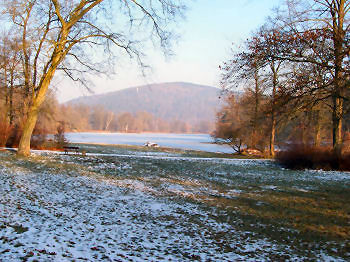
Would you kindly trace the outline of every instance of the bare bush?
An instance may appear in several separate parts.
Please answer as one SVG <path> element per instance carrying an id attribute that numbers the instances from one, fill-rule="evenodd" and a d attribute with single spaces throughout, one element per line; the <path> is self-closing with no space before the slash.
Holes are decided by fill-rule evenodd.
<path id="1" fill-rule="evenodd" d="M 5 119 L 4 119 L 0 117 L 0 147 L 4 147 L 5 146 L 7 142 L 9 137 L 10 137 L 13 126 Z"/>
<path id="2" fill-rule="evenodd" d="M 65 126 L 63 122 L 60 122 L 60 123 L 57 128 L 57 132 L 54 136 L 55 147 L 58 149 L 61 149 L 68 144 L 68 142 L 65 136 Z"/>
<path id="3" fill-rule="evenodd" d="M 350 153 L 345 153 L 340 156 L 337 155 L 332 149 L 324 147 L 315 147 L 295 144 L 290 146 L 289 146 L 287 150 L 279 152 L 276 157 L 277 162 L 286 168 L 293 169 L 312 169 L 335 170 L 350 171 Z"/>

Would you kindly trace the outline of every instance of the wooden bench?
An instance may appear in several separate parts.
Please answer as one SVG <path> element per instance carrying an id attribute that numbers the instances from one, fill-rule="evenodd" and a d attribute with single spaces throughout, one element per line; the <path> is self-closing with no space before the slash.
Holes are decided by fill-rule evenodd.
<path id="1" fill-rule="evenodd" d="M 74 153 L 79 154 L 79 147 L 73 146 L 65 146 L 63 147 L 64 149 L 65 154 L 69 154 L 69 152 L 76 152 Z"/>

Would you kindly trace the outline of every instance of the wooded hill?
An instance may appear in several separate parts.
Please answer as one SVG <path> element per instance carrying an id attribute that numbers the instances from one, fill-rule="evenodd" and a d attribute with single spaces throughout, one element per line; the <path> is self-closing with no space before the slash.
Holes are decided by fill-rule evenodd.
<path id="1" fill-rule="evenodd" d="M 89 106 L 102 106 L 106 110 L 113 112 L 117 115 L 126 112 L 133 114 L 140 112 L 147 112 L 158 118 L 170 122 L 178 120 L 194 125 L 204 122 L 214 123 L 217 110 L 220 108 L 219 94 L 220 90 L 214 87 L 182 82 L 176 82 L 172 83 L 163 83 L 134 87 L 104 94 L 98 95 L 86 96 L 71 100 L 66 103 L 68 105 L 76 105 L 81 104 Z"/>

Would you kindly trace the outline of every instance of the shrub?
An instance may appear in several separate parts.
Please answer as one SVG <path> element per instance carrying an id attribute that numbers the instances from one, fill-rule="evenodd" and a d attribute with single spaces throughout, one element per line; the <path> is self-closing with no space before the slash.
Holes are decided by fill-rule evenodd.
<path id="1" fill-rule="evenodd" d="M 47 135 L 45 134 L 34 134 L 36 135 L 32 135 L 31 140 L 31 148 L 36 149 L 46 149 L 47 137 Z"/>
<path id="2" fill-rule="evenodd" d="M 18 147 L 22 132 L 23 129 L 21 125 L 17 124 L 15 124 L 11 130 L 10 134 L 7 140 L 6 145 L 8 147 Z"/>
<path id="3" fill-rule="evenodd" d="M 279 152 L 276 156 L 278 163 L 287 168 L 292 169 L 312 169 L 335 170 L 346 170 L 350 171 L 350 153 L 343 154 L 340 158 L 335 154 L 332 149 L 328 148 L 320 147 L 316 147 L 300 145 L 290 145 L 287 150 Z"/>
<path id="4" fill-rule="evenodd" d="M 63 122 L 60 122 L 59 126 L 57 128 L 57 132 L 54 136 L 54 140 L 56 148 L 61 149 L 69 143 L 65 137 L 65 126 Z"/>
<path id="5" fill-rule="evenodd" d="M 31 138 L 31 148 L 36 149 L 45 149 L 47 148 L 46 143 L 47 145 L 47 133 L 48 133 L 46 129 L 40 125 L 36 124 L 38 125 L 36 125 Z"/>
<path id="6" fill-rule="evenodd" d="M 5 119 L 0 119 L 0 147 L 4 147 L 6 144 L 11 134 L 13 126 Z"/>

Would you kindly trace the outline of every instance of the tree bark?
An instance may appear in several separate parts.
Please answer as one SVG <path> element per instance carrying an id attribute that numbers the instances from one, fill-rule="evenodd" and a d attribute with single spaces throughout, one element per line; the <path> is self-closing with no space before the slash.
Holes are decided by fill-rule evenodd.
<path id="1" fill-rule="evenodd" d="M 345 13 L 345 1 L 342 0 L 337 3 L 336 2 L 332 2 L 331 14 L 333 19 L 333 35 L 334 49 L 335 71 L 334 83 L 333 100 L 333 110 L 332 114 L 333 126 L 332 130 L 333 136 L 333 149 L 336 156 L 340 157 L 341 155 L 343 141 L 342 140 L 342 131 L 343 109 L 343 88 L 344 84 L 343 63 L 345 56 L 343 48 L 343 44 L 345 39 L 344 23 Z"/>
<path id="2" fill-rule="evenodd" d="M 275 157 L 275 142 L 276 126 L 276 120 L 273 112 L 272 117 L 272 122 L 270 138 L 270 155 L 271 157 Z"/>
<path id="3" fill-rule="evenodd" d="M 259 100 L 259 93 L 260 89 L 259 82 L 259 74 L 257 66 L 255 65 L 254 75 L 255 85 L 254 95 L 255 101 L 254 109 L 253 126 L 253 130 L 251 142 L 251 147 L 256 149 L 259 147 L 257 146 L 258 140 L 258 120 Z"/>
<path id="4" fill-rule="evenodd" d="M 320 147 L 321 143 L 321 132 L 320 115 L 320 111 L 318 110 L 316 110 L 314 116 L 315 129 L 314 146 L 316 147 Z"/>
<path id="5" fill-rule="evenodd" d="M 275 113 L 276 105 L 276 96 L 278 81 L 278 77 L 277 73 L 278 69 L 276 68 L 275 63 L 276 62 L 272 61 L 271 68 L 273 75 L 273 80 L 272 98 L 271 117 L 271 124 L 270 143 L 270 152 L 269 152 L 271 157 L 275 157 L 275 145 L 276 127 L 276 111 Z"/>
<path id="6" fill-rule="evenodd" d="M 37 120 L 40 107 L 44 101 L 50 83 L 55 73 L 57 67 L 63 57 L 63 55 L 58 54 L 53 57 L 53 63 L 51 67 L 50 67 L 42 80 L 39 85 L 37 95 L 33 96 L 31 105 L 30 105 L 26 121 L 24 125 L 23 132 L 20 141 L 18 149 L 17 155 L 24 156 L 30 156 L 30 146 L 31 136 L 35 127 Z"/>
<path id="7" fill-rule="evenodd" d="M 29 156 L 30 154 L 30 145 L 31 137 L 37 121 L 38 115 L 39 110 L 37 106 L 31 106 L 29 110 L 27 119 L 25 123 L 20 141 L 18 149 L 17 155 L 24 156 Z"/>
<path id="8" fill-rule="evenodd" d="M 343 109 L 343 99 L 335 96 L 333 99 L 333 126 L 332 130 L 333 136 L 333 149 L 336 156 L 340 157 L 341 155 L 342 147 L 343 143 L 342 134 L 342 129 Z"/>
<path id="9" fill-rule="evenodd" d="M 10 125 L 12 125 L 14 121 L 14 117 L 13 102 L 14 83 L 14 71 L 15 70 L 11 69 L 11 75 L 9 95 L 9 121 Z"/>

